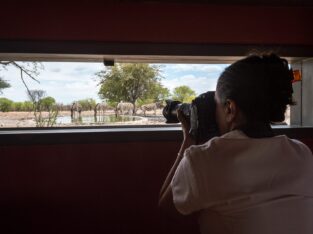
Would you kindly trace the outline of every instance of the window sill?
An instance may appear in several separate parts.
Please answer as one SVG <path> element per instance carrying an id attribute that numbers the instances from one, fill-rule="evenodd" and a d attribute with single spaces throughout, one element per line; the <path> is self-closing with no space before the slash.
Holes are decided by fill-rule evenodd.
<path id="1" fill-rule="evenodd" d="M 180 142 L 182 139 L 181 129 L 179 125 L 168 125 L 164 126 L 127 126 L 101 127 L 93 128 L 89 127 L 69 128 L 38 128 L 0 129 L 0 145 L 22 145 L 45 144 L 79 144 L 102 143 L 136 142 L 163 141 L 176 141 Z M 285 134 L 291 138 L 300 139 L 309 138 L 313 138 L 313 127 L 285 126 L 274 126 L 273 128 L 276 134 L 279 135 Z"/>

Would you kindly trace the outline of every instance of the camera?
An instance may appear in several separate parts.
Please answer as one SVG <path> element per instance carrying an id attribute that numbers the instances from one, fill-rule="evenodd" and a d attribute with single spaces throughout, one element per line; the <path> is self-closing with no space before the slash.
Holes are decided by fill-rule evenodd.
<path id="1" fill-rule="evenodd" d="M 166 105 L 163 110 L 163 115 L 166 119 L 166 123 L 178 123 L 179 121 L 177 117 L 177 110 L 181 110 L 183 114 L 190 122 L 190 131 L 189 133 L 194 140 L 198 143 L 202 143 L 208 140 L 213 137 L 218 135 L 218 129 L 215 117 L 215 111 L 216 107 L 214 97 L 215 91 L 210 91 L 200 95 L 193 100 L 191 104 L 187 103 L 182 103 L 178 101 L 172 100 L 166 100 Z"/>

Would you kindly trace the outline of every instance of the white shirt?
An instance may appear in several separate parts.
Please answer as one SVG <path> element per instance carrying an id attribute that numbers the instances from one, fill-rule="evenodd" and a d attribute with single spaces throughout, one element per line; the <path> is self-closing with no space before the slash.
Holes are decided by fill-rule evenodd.
<path id="1" fill-rule="evenodd" d="M 287 234 L 292 233 L 313 234 L 313 156 L 308 147 L 299 141 L 290 139 L 285 136 L 278 136 L 267 138 L 250 138 L 237 129 L 220 137 L 213 138 L 205 144 L 193 146 L 187 149 L 176 171 L 171 184 L 175 207 L 181 214 L 188 214 L 199 211 L 199 221 L 201 233 L 220 233 L 261 234 L 282 233 Z"/>

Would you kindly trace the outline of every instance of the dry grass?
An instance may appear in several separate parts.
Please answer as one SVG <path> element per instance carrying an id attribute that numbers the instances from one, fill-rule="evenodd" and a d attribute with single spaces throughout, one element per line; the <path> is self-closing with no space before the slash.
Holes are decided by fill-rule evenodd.
<path id="1" fill-rule="evenodd" d="M 35 127 L 34 113 L 32 112 L 0 112 L 0 126 L 3 127 Z M 70 115 L 70 112 L 69 111 L 59 112 L 60 117 L 61 116 L 65 116 Z M 48 112 L 42 112 L 43 116 L 46 117 L 48 116 Z"/>

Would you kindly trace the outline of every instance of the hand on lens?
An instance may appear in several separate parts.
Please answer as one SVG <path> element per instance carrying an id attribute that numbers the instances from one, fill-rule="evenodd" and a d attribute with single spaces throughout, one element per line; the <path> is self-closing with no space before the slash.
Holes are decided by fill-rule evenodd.
<path id="1" fill-rule="evenodd" d="M 184 139 L 190 138 L 189 132 L 190 130 L 190 120 L 186 118 L 183 114 L 183 113 L 179 108 L 177 111 L 177 117 L 178 119 L 181 123 L 182 128 L 184 137 Z"/>

